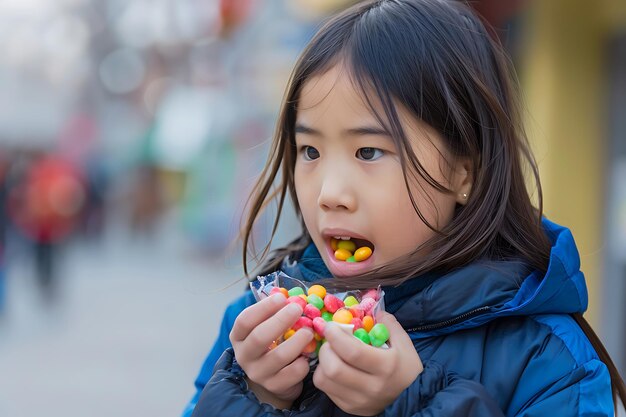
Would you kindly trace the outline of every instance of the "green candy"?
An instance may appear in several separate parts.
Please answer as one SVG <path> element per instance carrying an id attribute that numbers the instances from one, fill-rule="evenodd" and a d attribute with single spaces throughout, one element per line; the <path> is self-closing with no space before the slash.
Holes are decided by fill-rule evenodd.
<path id="1" fill-rule="evenodd" d="M 289 296 L 297 296 L 302 295 L 304 294 L 304 290 L 300 287 L 295 287 L 289 290 L 288 291 Z"/>
<path id="2" fill-rule="evenodd" d="M 315 353 L 317 355 L 319 355 L 319 351 L 321 347 L 324 342 L 325 341 L 317 341 L 317 343 Z"/>
<path id="3" fill-rule="evenodd" d="M 321 316 L 326 322 L 328 322 L 332 321 L 333 317 L 333 314 L 327 311 L 325 312 L 323 312 Z"/>
<path id="4" fill-rule="evenodd" d="M 312 294 L 307 297 L 307 299 L 308 303 L 320 310 L 324 307 L 324 303 L 322 299 L 317 295 L 316 294 Z"/>
<path id="5" fill-rule="evenodd" d="M 347 307 L 351 307 L 351 306 L 359 304 L 358 300 L 353 296 L 349 295 L 351 296 L 347 296 L 344 300 L 344 305 Z"/>
<path id="6" fill-rule="evenodd" d="M 389 338 L 389 332 L 386 326 L 382 323 L 378 323 L 370 330 L 369 335 L 372 346 L 379 347 L 386 343 Z"/>
<path id="7" fill-rule="evenodd" d="M 371 343 L 370 338 L 366 330 L 362 328 L 360 328 L 355 331 L 353 335 L 364 343 L 369 345 Z"/>
<path id="8" fill-rule="evenodd" d="M 357 262 L 354 256 L 350 256 L 350 257 L 346 259 L 346 262 L 354 263 Z"/>

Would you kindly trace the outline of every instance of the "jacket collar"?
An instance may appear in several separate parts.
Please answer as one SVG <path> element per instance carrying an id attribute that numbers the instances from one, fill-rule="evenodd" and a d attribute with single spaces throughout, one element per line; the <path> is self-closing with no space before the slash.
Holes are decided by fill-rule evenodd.
<path id="1" fill-rule="evenodd" d="M 548 268 L 545 274 L 532 270 L 522 263 L 512 261 L 504 262 L 478 262 L 440 277 L 422 291 L 415 293 L 395 312 L 395 316 L 404 328 L 414 333 L 414 337 L 421 337 L 452 332 L 460 329 L 478 326 L 499 317 L 543 314 L 584 312 L 587 307 L 587 292 L 583 273 L 579 270 L 580 264 L 579 256 L 571 233 L 568 229 L 544 219 L 543 226 L 552 243 Z"/>

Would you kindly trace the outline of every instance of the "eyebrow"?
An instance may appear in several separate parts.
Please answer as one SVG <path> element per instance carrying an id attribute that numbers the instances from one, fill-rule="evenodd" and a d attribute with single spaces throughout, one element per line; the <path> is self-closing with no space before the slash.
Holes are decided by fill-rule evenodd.
<path id="1" fill-rule="evenodd" d="M 386 129 L 378 126 L 362 126 L 343 130 L 341 134 L 343 136 L 359 136 L 372 135 L 391 136 Z M 323 137 L 323 134 L 319 131 L 301 123 L 296 123 L 295 128 L 295 133 L 307 134 L 315 136 Z"/>

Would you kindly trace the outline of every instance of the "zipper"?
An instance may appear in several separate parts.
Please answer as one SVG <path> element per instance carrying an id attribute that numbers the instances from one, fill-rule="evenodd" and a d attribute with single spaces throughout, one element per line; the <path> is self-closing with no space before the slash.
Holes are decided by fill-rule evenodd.
<path id="1" fill-rule="evenodd" d="M 425 331 L 429 331 L 436 330 L 450 326 L 456 324 L 474 317 L 479 315 L 484 312 L 486 312 L 491 309 L 491 306 L 484 306 L 472 310 L 455 317 L 442 322 L 430 324 L 419 326 L 406 330 L 408 332 Z"/>

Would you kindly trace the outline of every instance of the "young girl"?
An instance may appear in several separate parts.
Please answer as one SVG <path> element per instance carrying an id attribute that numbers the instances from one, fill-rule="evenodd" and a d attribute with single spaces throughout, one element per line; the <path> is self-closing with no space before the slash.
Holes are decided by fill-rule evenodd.
<path id="1" fill-rule="evenodd" d="M 301 316 L 303 310 L 278 294 L 256 303 L 249 292 L 227 309 L 219 337 L 196 382 L 198 391 L 185 413 L 194 416 L 335 416 L 358 415 L 411 416 L 611 416 L 618 394 L 623 400 L 626 390 L 608 355 L 580 314 L 587 308 L 587 293 L 574 240 L 568 230 L 542 218 L 540 188 L 535 165 L 521 129 L 506 59 L 480 22 L 462 3 L 437 0 L 379 0 L 360 3 L 332 19 L 314 37 L 297 63 L 287 91 L 269 161 L 252 198 L 251 211 L 243 238 L 247 248 L 255 219 L 272 198 L 278 198 L 279 214 L 288 192 L 303 224 L 300 238 L 276 252 L 261 270 L 261 275 L 277 270 L 309 282 L 331 279 L 347 288 L 372 288 L 383 285 L 387 312 L 377 318 L 390 329 L 389 349 L 374 348 L 329 324 L 315 370 L 301 354 L 314 335 L 304 328 L 274 349 L 267 348 Z M 349 263 L 334 259 L 331 239 L 349 239 L 374 251 L 365 262 Z M 524 167 L 530 167 L 537 181 L 539 209 L 533 207 L 525 182 Z M 280 171 L 282 175 L 278 190 L 271 189 Z"/>

